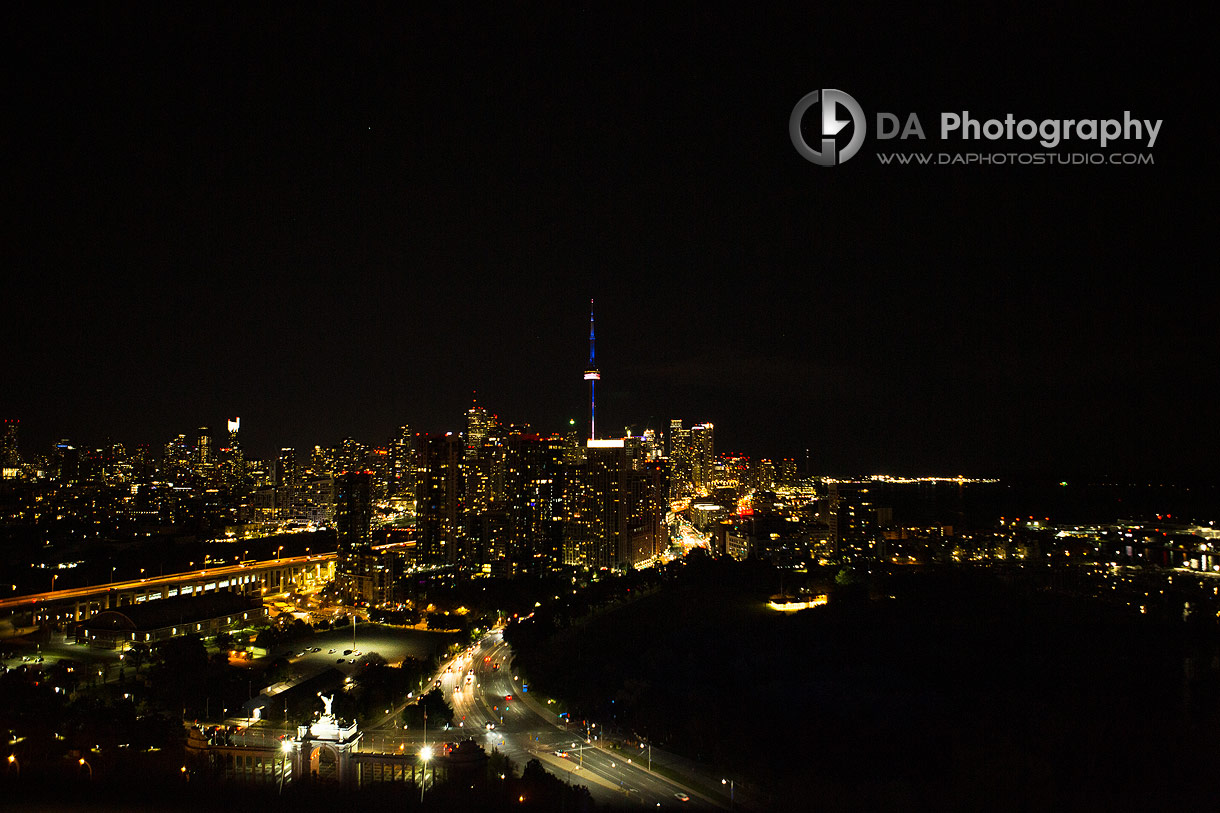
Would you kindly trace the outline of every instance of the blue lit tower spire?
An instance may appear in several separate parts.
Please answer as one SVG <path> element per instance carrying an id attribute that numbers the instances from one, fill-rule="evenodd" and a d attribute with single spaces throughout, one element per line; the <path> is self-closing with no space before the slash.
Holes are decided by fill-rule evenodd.
<path id="1" fill-rule="evenodd" d="M 600 374 L 596 367 L 595 354 L 595 338 L 593 304 L 592 298 L 590 304 L 589 364 L 583 376 L 584 380 L 589 381 L 590 389 L 590 440 L 595 439 L 595 389 L 596 381 L 600 379 Z"/>

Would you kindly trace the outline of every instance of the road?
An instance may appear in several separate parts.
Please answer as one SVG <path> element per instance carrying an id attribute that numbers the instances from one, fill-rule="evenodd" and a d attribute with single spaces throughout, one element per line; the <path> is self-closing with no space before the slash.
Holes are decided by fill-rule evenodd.
<path id="1" fill-rule="evenodd" d="M 454 710 L 454 726 L 448 730 L 431 724 L 427 730 L 400 728 L 402 705 L 361 723 L 362 751 L 389 753 L 416 753 L 426 742 L 434 747 L 472 737 L 488 751 L 498 749 L 520 769 L 531 759 L 538 759 L 548 771 L 565 781 L 586 786 L 596 801 L 617 807 L 638 805 L 654 809 L 730 809 L 728 795 L 701 795 L 697 790 L 650 769 L 650 750 L 646 748 L 629 758 L 607 747 L 594 727 L 587 731 L 570 726 L 530 697 L 513 669 L 513 654 L 498 630 L 442 664 L 429 684 L 439 681 Z M 296 736 L 295 728 L 288 730 L 272 718 L 260 722 L 234 737 L 241 744 L 266 744 L 281 735 Z M 704 788 L 720 783 L 695 766 L 657 752 L 655 765 L 664 767 L 669 775 L 693 775 Z M 300 660 L 332 661 L 339 656 L 324 649 Z M 357 645 L 375 644 L 358 632 Z M 356 672 L 349 664 L 344 671 Z"/>
<path id="2" fill-rule="evenodd" d="M 171 587 L 185 581 L 207 576 L 222 577 L 285 566 L 313 563 L 322 563 L 335 559 L 336 554 L 332 552 L 211 567 L 160 576 L 135 579 L 112 583 L 64 589 L 0 599 L 0 610 L 21 609 L 42 603 L 93 597 L 111 590 L 119 592 L 130 590 L 144 590 L 159 586 Z"/>
<path id="3" fill-rule="evenodd" d="M 578 731 L 558 720 L 554 714 L 529 699 L 524 687 L 512 670 L 512 651 L 495 630 L 478 645 L 444 666 L 439 679 L 455 710 L 455 720 L 464 731 L 470 731 L 487 749 L 498 748 L 520 766 L 535 757 L 551 772 L 565 780 L 587 786 L 595 799 L 613 804 L 636 803 L 649 808 L 705 809 L 728 808 L 727 799 L 701 796 L 692 789 L 648 769 L 648 753 L 642 750 L 640 757 L 627 759 L 605 747 L 594 731 Z"/>

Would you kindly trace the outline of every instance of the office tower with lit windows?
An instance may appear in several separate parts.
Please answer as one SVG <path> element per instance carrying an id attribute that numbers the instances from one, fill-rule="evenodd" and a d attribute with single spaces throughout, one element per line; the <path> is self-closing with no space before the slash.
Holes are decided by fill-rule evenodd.
<path id="1" fill-rule="evenodd" d="M 663 446 L 656 430 L 650 428 L 643 431 L 641 439 L 645 460 L 652 461 L 660 460 L 663 456 Z"/>
<path id="2" fill-rule="evenodd" d="M 206 487 L 211 484 L 214 464 L 211 433 L 209 428 L 205 426 L 197 428 L 197 434 L 194 454 L 192 462 L 192 471 L 196 487 Z"/>
<path id="3" fill-rule="evenodd" d="M 413 498 L 414 492 L 414 478 L 415 470 L 409 426 L 404 424 L 390 444 L 391 474 L 389 493 L 390 497 L 404 497 Z"/>
<path id="4" fill-rule="evenodd" d="M 368 450 L 365 445 L 350 437 L 344 439 L 336 450 L 335 457 L 335 463 L 336 471 L 353 470 L 361 470 L 365 468 L 365 460 Z"/>
<path id="5" fill-rule="evenodd" d="M 220 484 L 232 492 L 241 490 L 245 484 L 245 461 L 240 440 L 240 417 L 227 421 L 228 436 L 226 445 L 220 449 L 217 455 L 220 475 Z"/>
<path id="6" fill-rule="evenodd" d="M 162 467 L 165 479 L 174 484 L 181 486 L 188 484 L 190 480 L 192 457 L 192 451 L 184 434 L 180 434 L 169 442 L 164 447 Z"/>
<path id="7" fill-rule="evenodd" d="M 697 491 L 707 491 L 713 479 L 715 462 L 714 449 L 714 426 L 709 422 L 692 426 L 690 432 L 690 453 L 692 480 Z"/>
<path id="8" fill-rule="evenodd" d="M 336 466 L 336 458 L 334 450 L 328 447 L 323 447 L 315 444 L 310 457 L 310 464 L 311 474 L 315 476 L 334 476 L 339 470 Z"/>
<path id="9" fill-rule="evenodd" d="M 671 497 L 676 498 L 689 495 L 693 486 L 693 478 L 691 462 L 691 431 L 683 427 L 683 420 L 674 418 L 670 423 L 669 435 L 670 489 Z"/>
<path id="10" fill-rule="evenodd" d="M 362 467 L 373 472 L 373 497 L 375 501 L 383 501 L 389 496 L 389 487 L 392 480 L 392 469 L 391 452 L 389 447 L 373 447 L 367 449 Z"/>
<path id="11" fill-rule="evenodd" d="M 19 475 L 21 463 L 18 447 L 18 440 L 19 420 L 13 419 L 5 419 L 3 427 L 3 433 L 0 438 L 0 475 L 7 479 L 13 479 Z"/>
<path id="12" fill-rule="evenodd" d="M 510 571 L 541 573 L 562 562 L 562 530 L 564 462 L 566 447 L 563 436 L 541 436 L 515 427 L 510 430 L 505 442 L 506 447 L 505 496 L 508 519 L 508 537 L 502 551 L 492 551 L 510 560 Z"/>
<path id="13" fill-rule="evenodd" d="M 486 410 L 476 402 L 465 413 L 466 424 L 464 460 L 471 461 L 477 458 L 488 436 L 489 417 Z"/>
<path id="14" fill-rule="evenodd" d="M 665 518 L 668 507 L 668 464 L 662 460 L 644 460 L 627 475 L 626 492 L 628 516 L 627 565 L 642 566 L 654 561 L 665 552 L 669 544 Z"/>
<path id="15" fill-rule="evenodd" d="M 298 475 L 295 449 L 291 447 L 285 447 L 280 450 L 277 460 L 275 475 L 275 493 L 277 516 L 286 517 L 291 514 L 295 505 L 295 493 L 298 482 Z"/>

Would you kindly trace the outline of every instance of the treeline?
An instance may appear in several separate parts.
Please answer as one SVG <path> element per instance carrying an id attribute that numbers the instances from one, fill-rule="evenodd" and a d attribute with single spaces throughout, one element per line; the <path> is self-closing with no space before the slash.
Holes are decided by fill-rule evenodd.
<path id="1" fill-rule="evenodd" d="M 0 676 L 0 729 L 7 731 L 15 761 L 26 780 L 72 778 L 83 770 L 91 777 L 172 775 L 182 766 L 183 720 L 233 713 L 247 697 L 251 687 L 244 671 L 229 665 L 224 653 L 209 655 L 200 637 L 189 635 L 150 646 L 132 647 L 118 664 L 88 664 L 66 659 L 44 668 L 13 669 Z"/>
<path id="2" fill-rule="evenodd" d="M 526 622 L 506 636 L 519 648 L 517 664 L 540 691 L 565 699 L 574 719 L 592 719 L 613 735 L 667 746 L 738 778 L 740 790 L 765 794 L 773 803 L 816 788 L 819 809 L 1034 807 L 1067 808 L 1169 804 L 1190 807 L 1211 792 L 1190 765 L 1208 764 L 1218 747 L 1204 734 L 1218 715 L 1214 709 L 1192 723 L 1184 715 L 1191 697 L 1215 687 L 1214 674 L 1183 680 L 1183 663 L 1201 644 L 1177 628 L 1066 597 L 1005 585 L 986 574 L 950 571 L 869 577 L 866 590 L 849 578 L 829 605 L 792 614 L 770 612 L 764 605 L 780 578 L 763 564 L 701 561 L 653 595 L 577 625 Z"/>

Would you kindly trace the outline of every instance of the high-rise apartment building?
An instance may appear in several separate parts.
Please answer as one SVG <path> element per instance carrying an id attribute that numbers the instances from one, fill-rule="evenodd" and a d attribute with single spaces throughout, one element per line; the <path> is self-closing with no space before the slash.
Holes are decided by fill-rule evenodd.
<path id="1" fill-rule="evenodd" d="M 180 433 L 176 438 L 168 442 L 164 448 L 162 467 L 165 479 L 176 485 L 186 485 L 190 480 L 191 474 L 192 452 L 186 436 Z"/>
<path id="2" fill-rule="evenodd" d="M 9 479 L 17 477 L 20 471 L 21 461 L 18 448 L 18 440 L 19 420 L 13 419 L 5 419 L 3 427 L 3 433 L 0 437 L 0 476 Z"/>
<path id="3" fill-rule="evenodd" d="M 275 476 L 276 503 L 277 515 L 281 517 L 286 517 L 292 514 L 296 501 L 296 489 L 299 481 L 295 448 L 285 447 L 280 450 L 277 460 Z"/>
<path id="4" fill-rule="evenodd" d="M 335 525 L 337 537 L 337 587 L 340 596 L 349 603 L 377 604 L 375 561 L 372 550 L 372 471 L 343 471 L 335 481 Z"/>
<path id="5" fill-rule="evenodd" d="M 239 491 L 243 489 L 245 484 L 245 461 L 240 439 L 240 417 L 227 421 L 228 436 L 226 445 L 219 450 L 218 457 L 220 484 L 225 488 L 231 491 Z"/>
<path id="6" fill-rule="evenodd" d="M 659 464 L 643 462 L 637 467 L 627 453 L 627 446 L 622 439 L 589 441 L 586 462 L 569 468 L 564 487 L 564 563 L 594 570 L 603 569 L 621 570 L 645 563 L 660 552 L 666 499 L 665 467 Z"/>
<path id="7" fill-rule="evenodd" d="M 488 436 L 489 417 L 485 409 L 476 402 L 467 411 L 465 416 L 466 420 L 465 445 L 464 460 L 471 461 L 477 458 Z"/>
<path id="8" fill-rule="evenodd" d="M 671 497 L 675 498 L 688 495 L 693 487 L 693 477 L 691 457 L 691 431 L 683 427 L 683 420 L 674 418 L 670 421 L 669 438 L 670 484 Z"/>
<path id="9" fill-rule="evenodd" d="M 203 426 L 196 430 L 197 435 L 192 465 L 192 470 L 195 486 L 205 488 L 211 485 L 213 477 L 214 462 L 211 433 L 209 427 Z"/>
<path id="10" fill-rule="evenodd" d="M 693 483 L 697 491 L 705 491 L 709 488 L 714 477 L 715 456 L 714 451 L 714 426 L 710 422 L 693 425 L 690 432 L 690 448 L 691 470 Z"/>
<path id="11" fill-rule="evenodd" d="M 415 469 L 409 425 L 402 425 L 390 445 L 390 462 L 391 466 L 389 490 L 389 497 L 414 497 L 414 481 Z"/>
<path id="12" fill-rule="evenodd" d="M 417 494 L 417 509 L 421 531 L 421 558 L 426 564 L 459 564 L 463 566 L 473 566 L 468 550 L 465 529 L 466 474 L 464 439 L 457 435 L 448 434 L 442 437 L 428 439 L 426 447 L 426 471 L 420 482 Z"/>

